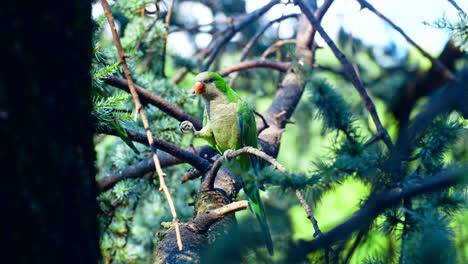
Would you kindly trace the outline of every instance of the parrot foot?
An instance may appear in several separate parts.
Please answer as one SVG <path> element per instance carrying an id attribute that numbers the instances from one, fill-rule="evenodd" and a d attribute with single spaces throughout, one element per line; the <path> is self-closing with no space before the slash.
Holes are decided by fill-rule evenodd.
<path id="1" fill-rule="evenodd" d="M 224 151 L 223 155 L 223 159 L 225 160 L 229 160 L 230 159 L 232 154 L 234 151 L 235 150 L 229 149 L 225 151 Z"/>
<path id="2" fill-rule="evenodd" d="M 189 121 L 184 121 L 179 124 L 179 126 L 180 130 L 184 133 L 191 133 L 195 135 L 197 131 L 196 130 L 194 127 L 194 125 Z"/>

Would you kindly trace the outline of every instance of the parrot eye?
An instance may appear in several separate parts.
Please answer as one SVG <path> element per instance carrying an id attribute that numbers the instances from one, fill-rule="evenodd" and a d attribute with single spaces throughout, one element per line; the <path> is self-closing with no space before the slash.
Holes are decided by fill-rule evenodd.
<path id="1" fill-rule="evenodd" d="M 204 82 L 205 83 L 210 83 L 214 81 L 214 79 L 209 79 Z"/>

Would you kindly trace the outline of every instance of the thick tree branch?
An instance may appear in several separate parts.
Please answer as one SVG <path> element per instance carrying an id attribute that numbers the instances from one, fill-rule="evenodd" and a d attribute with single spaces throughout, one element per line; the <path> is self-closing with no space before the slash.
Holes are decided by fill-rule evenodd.
<path id="1" fill-rule="evenodd" d="M 218 40 L 210 54 L 206 63 L 202 66 L 201 71 L 207 71 L 214 60 L 223 47 L 227 44 L 232 37 L 238 32 L 242 30 L 247 26 L 252 23 L 260 17 L 265 13 L 273 6 L 279 3 L 281 0 L 272 0 L 266 5 L 246 15 L 238 21 L 236 22 L 225 32 L 223 37 L 219 40 Z"/>
<path id="2" fill-rule="evenodd" d="M 360 95 L 366 107 L 372 118 L 377 129 L 377 133 L 383 140 L 387 146 L 389 150 L 393 150 L 393 144 L 389 135 L 385 128 L 383 126 L 378 115 L 374 104 L 372 100 L 365 89 L 363 84 L 355 70 L 353 66 L 346 57 L 337 47 L 325 31 L 321 25 L 308 6 L 304 2 L 303 0 L 297 0 L 296 2 L 307 17 L 322 37 L 333 52 L 344 68 L 347 75 L 350 80 Z"/>
<path id="3" fill-rule="evenodd" d="M 205 211 L 204 213 L 199 215 L 194 219 L 186 224 L 181 225 L 181 231 L 186 246 L 183 254 L 181 254 L 175 250 L 175 245 L 172 237 L 174 234 L 174 229 L 172 228 L 162 235 L 155 251 L 154 259 L 154 263 L 196 263 L 200 262 L 200 254 L 203 247 L 203 242 L 206 241 L 208 231 L 213 228 L 220 219 L 232 219 L 232 215 L 230 213 L 246 209 L 248 205 L 248 201 L 237 201 L 220 207 Z"/>
<path id="4" fill-rule="evenodd" d="M 403 188 L 396 187 L 383 192 L 379 194 L 375 194 L 370 197 L 361 209 L 346 221 L 320 237 L 308 242 L 301 241 L 292 255 L 300 259 L 304 258 L 308 253 L 313 252 L 321 248 L 332 246 L 335 242 L 343 240 L 347 238 L 355 231 L 364 226 L 368 225 L 379 215 L 386 210 L 396 205 L 404 199 L 425 193 L 443 189 L 459 183 L 463 181 L 466 170 L 456 170 L 431 176 L 426 179 L 416 183 L 407 186 Z"/>
<path id="5" fill-rule="evenodd" d="M 199 120 L 192 116 L 186 113 L 176 106 L 172 104 L 160 97 L 152 93 L 137 85 L 134 85 L 135 89 L 137 93 L 141 98 L 142 102 L 149 103 L 157 107 L 170 116 L 174 118 L 179 121 L 183 121 L 188 120 L 194 125 L 196 129 L 201 129 L 203 124 Z M 114 76 L 110 76 L 105 79 L 106 83 L 115 87 L 123 90 L 129 93 L 129 85 L 127 80 Z"/>

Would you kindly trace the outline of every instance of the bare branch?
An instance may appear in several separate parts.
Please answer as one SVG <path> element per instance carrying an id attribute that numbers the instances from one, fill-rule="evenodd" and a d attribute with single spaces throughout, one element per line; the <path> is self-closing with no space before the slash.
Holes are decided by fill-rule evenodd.
<path id="1" fill-rule="evenodd" d="M 266 59 L 269 55 L 275 52 L 283 46 L 289 44 L 296 44 L 296 39 L 288 39 L 286 40 L 279 40 L 277 41 L 271 46 L 266 50 L 264 52 L 261 56 L 262 59 Z"/>
<path id="2" fill-rule="evenodd" d="M 160 189 L 162 189 L 165 195 L 170 208 L 172 214 L 176 232 L 177 238 L 177 242 L 179 250 L 183 249 L 182 239 L 181 239 L 179 227 L 179 222 L 175 208 L 174 204 L 171 197 L 168 189 L 165 183 L 164 177 L 165 175 L 161 168 L 158 157 L 156 153 L 156 147 L 154 143 L 152 133 L 149 126 L 149 123 L 144 110 L 142 106 L 137 92 L 134 85 L 132 76 L 130 71 L 126 62 L 126 58 L 127 56 L 124 52 L 122 47 L 120 41 L 116 28 L 113 17 L 108 4 L 106 0 L 101 0 L 101 2 L 110 26 L 114 41 L 118 51 L 120 59 L 120 62 L 123 67 L 126 78 L 128 82 L 128 86 L 132 95 L 135 105 L 136 109 L 136 113 L 139 113 L 146 131 L 147 135 L 148 142 L 151 147 L 153 155 L 154 164 L 159 178 L 160 185 Z"/>
<path id="3" fill-rule="evenodd" d="M 154 160 L 150 157 L 128 167 L 110 172 L 107 176 L 98 180 L 98 185 L 101 192 L 108 190 L 118 182 L 127 178 L 141 178 L 146 174 L 155 171 Z M 200 168 L 196 171 L 205 171 L 209 169 L 212 164 L 205 159 L 210 158 L 217 154 L 217 151 L 208 146 L 204 146 L 200 147 L 196 147 L 196 152 L 191 148 L 186 148 L 179 151 L 186 156 L 190 155 L 184 153 L 189 152 L 195 155 L 198 155 L 201 159 L 194 163 L 195 159 L 192 159 L 192 166 L 195 168 Z M 164 152 L 157 154 L 162 168 L 168 167 L 184 163 L 189 163 L 185 157 L 178 157 Z"/>
<path id="4" fill-rule="evenodd" d="M 192 116 L 188 114 L 176 106 L 172 104 L 160 97 L 152 93 L 137 85 L 134 85 L 135 89 L 137 93 L 141 98 L 143 102 L 149 103 L 157 107 L 161 110 L 169 115 L 179 121 L 183 121 L 187 120 L 194 124 L 196 129 L 201 129 L 203 124 L 199 120 Z M 127 80 L 114 76 L 110 76 L 105 79 L 106 83 L 115 87 L 123 90 L 129 92 L 129 83 Z"/>
<path id="5" fill-rule="evenodd" d="M 379 118 L 374 104 L 372 100 L 367 93 L 362 82 L 359 78 L 357 74 L 352 65 L 346 57 L 337 47 L 325 31 L 308 6 L 304 2 L 303 0 L 297 0 L 296 2 L 307 17 L 331 49 L 344 68 L 347 75 L 350 80 L 360 95 L 376 126 L 378 134 L 381 134 L 383 140 L 387 146 L 389 150 L 393 150 L 393 144 L 390 137 L 385 129 L 382 124 Z"/>
<path id="6" fill-rule="evenodd" d="M 290 63 L 284 62 L 279 62 L 271 60 L 254 60 L 250 61 L 247 61 L 236 64 L 229 67 L 218 72 L 221 76 L 225 76 L 230 74 L 230 73 L 244 70 L 254 68 L 261 68 L 259 67 L 274 69 L 282 72 L 286 72 L 288 69 L 290 65 Z"/>
<path id="7" fill-rule="evenodd" d="M 170 154 L 175 157 L 188 163 L 194 167 L 198 170 L 203 172 L 207 170 L 210 165 L 211 165 L 209 161 L 199 156 L 192 151 L 185 150 L 172 143 L 168 142 L 164 140 L 153 137 L 153 141 L 155 146 L 159 149 L 165 152 Z M 129 129 L 125 129 L 125 131 L 131 140 L 148 146 L 148 136 L 134 131 Z M 99 133 L 110 135 L 117 135 L 116 131 L 105 127 L 99 129 Z M 202 154 L 207 156 L 207 152 Z"/>

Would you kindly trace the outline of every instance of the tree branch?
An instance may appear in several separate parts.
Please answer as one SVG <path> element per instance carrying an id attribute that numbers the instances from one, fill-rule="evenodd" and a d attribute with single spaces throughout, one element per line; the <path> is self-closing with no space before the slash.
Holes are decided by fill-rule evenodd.
<path id="1" fill-rule="evenodd" d="M 102 178 L 98 181 L 98 185 L 101 192 L 107 191 L 112 187 L 118 182 L 124 179 L 129 178 L 139 178 L 143 177 L 146 173 L 154 172 L 154 162 L 152 156 L 128 167 L 110 172 L 107 176 Z M 184 163 L 188 163 L 186 159 L 165 153 L 159 153 L 158 156 L 162 168 L 164 168 Z M 200 147 L 196 147 L 194 151 L 192 148 L 187 148 L 181 150 L 184 152 L 190 152 L 198 156 L 203 159 L 207 159 L 217 154 L 216 150 L 208 146 L 204 146 Z M 202 165 L 204 169 L 208 169 L 211 164 L 208 162 L 207 164 L 203 165 L 205 163 L 200 160 L 200 164 L 196 166 L 192 165 L 192 166 L 200 168 Z"/>
<path id="2" fill-rule="evenodd" d="M 230 213 L 246 209 L 248 205 L 248 201 L 237 201 L 220 207 L 205 211 L 204 213 L 199 215 L 194 219 L 186 224 L 182 224 L 180 229 L 187 246 L 184 249 L 184 253 L 182 254 L 175 250 L 176 246 L 173 242 L 172 236 L 174 236 L 174 228 L 170 229 L 160 236 L 160 240 L 155 251 L 154 258 L 154 263 L 200 263 L 200 255 L 203 245 L 208 238 L 207 234 L 209 230 L 213 229 L 220 220 L 224 219 L 228 220 L 232 218 Z"/>
<path id="3" fill-rule="evenodd" d="M 278 40 L 271 46 L 265 50 L 261 56 L 262 59 L 265 59 L 270 55 L 275 52 L 283 46 L 289 44 L 296 44 L 296 39 L 287 39 L 285 40 Z"/>
<path id="4" fill-rule="evenodd" d="M 211 171 L 202 183 L 201 189 L 204 191 L 213 190 L 213 183 L 216 177 L 217 173 L 221 166 L 223 161 L 227 158 L 234 158 L 241 155 L 247 154 L 251 154 L 256 156 L 268 162 L 281 172 L 287 173 L 286 168 L 275 159 L 259 149 L 248 146 L 232 152 L 222 156 L 213 164 Z M 313 215 L 312 210 L 305 200 L 300 190 L 295 188 L 295 193 L 300 203 L 306 212 L 307 216 L 313 225 L 315 232 L 314 236 L 323 235 L 318 225 L 317 221 Z"/>
<path id="5" fill-rule="evenodd" d="M 453 0 L 448 0 L 458 11 L 464 14 L 465 13 L 461 7 Z"/>
<path id="6" fill-rule="evenodd" d="M 157 107 L 161 110 L 169 115 L 179 121 L 183 121 L 188 120 L 194 125 L 196 129 L 201 129 L 203 124 L 199 120 L 192 116 L 188 114 L 176 106 L 172 104 L 160 97 L 152 93 L 137 85 L 134 85 L 136 93 L 140 96 L 143 102 L 149 103 Z M 109 76 L 104 81 L 108 84 L 125 91 L 129 93 L 129 82 L 125 79 L 114 76 Z"/>
<path id="7" fill-rule="evenodd" d="M 360 95 L 366 107 L 372 118 L 377 129 L 378 136 L 380 135 L 390 151 L 393 149 L 393 144 L 390 137 L 385 129 L 382 124 L 379 118 L 374 104 L 372 100 L 367 93 L 362 82 L 359 78 L 353 66 L 346 57 L 337 47 L 325 31 L 308 6 L 304 2 L 303 0 L 297 0 L 296 3 L 301 9 L 307 17 L 311 23 L 316 29 L 322 37 L 333 52 L 344 68 L 347 75 L 350 80 Z"/>
<path id="8" fill-rule="evenodd" d="M 156 147 L 161 150 L 172 155 L 173 156 L 185 161 L 194 167 L 201 172 L 205 172 L 210 165 L 211 165 L 209 161 L 201 157 L 190 151 L 185 150 L 172 143 L 157 138 L 153 138 L 153 141 Z M 128 129 L 124 129 L 131 140 L 148 146 L 148 136 Z M 101 127 L 98 132 L 109 135 L 117 135 L 115 130 L 111 129 L 107 127 Z"/>
<path id="9" fill-rule="evenodd" d="M 236 64 L 229 67 L 218 72 L 221 76 L 225 76 L 230 74 L 231 73 L 249 69 L 254 68 L 260 68 L 258 67 L 274 69 L 282 72 L 286 72 L 288 69 L 290 65 L 290 63 L 284 62 L 279 62 L 271 60 L 253 60 L 251 61 L 247 61 Z"/>

